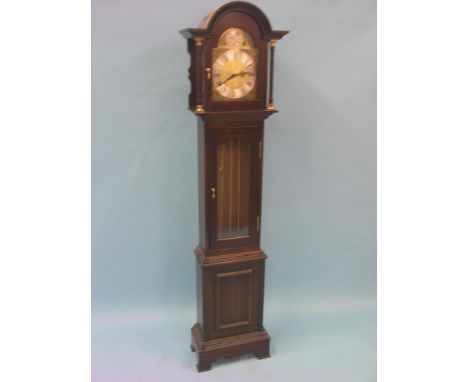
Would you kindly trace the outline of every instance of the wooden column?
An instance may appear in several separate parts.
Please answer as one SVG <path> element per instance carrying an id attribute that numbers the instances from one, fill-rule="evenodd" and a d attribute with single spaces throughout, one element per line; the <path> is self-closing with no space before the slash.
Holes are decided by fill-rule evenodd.
<path id="1" fill-rule="evenodd" d="M 204 74 L 203 71 L 202 53 L 203 47 L 203 37 L 195 37 L 195 43 L 196 65 L 196 76 L 198 80 L 197 82 L 196 97 L 196 108 L 195 113 L 201 113 L 205 112 L 203 102 L 203 90 L 202 90 Z"/>
<path id="2" fill-rule="evenodd" d="M 270 60 L 269 91 L 268 110 L 276 110 L 274 106 L 273 105 L 273 86 L 274 66 L 274 59 L 275 47 L 277 40 L 272 39 L 270 43 Z"/>

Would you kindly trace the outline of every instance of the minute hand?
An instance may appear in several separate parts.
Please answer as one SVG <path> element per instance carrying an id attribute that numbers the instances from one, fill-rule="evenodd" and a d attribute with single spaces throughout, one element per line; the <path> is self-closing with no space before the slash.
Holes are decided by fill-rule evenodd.
<path id="1" fill-rule="evenodd" d="M 219 85 L 221 85 L 225 84 L 225 83 L 234 78 L 238 76 L 244 76 L 250 73 L 248 72 L 247 72 L 241 71 L 243 72 L 235 73 L 231 75 L 225 80 Z"/>

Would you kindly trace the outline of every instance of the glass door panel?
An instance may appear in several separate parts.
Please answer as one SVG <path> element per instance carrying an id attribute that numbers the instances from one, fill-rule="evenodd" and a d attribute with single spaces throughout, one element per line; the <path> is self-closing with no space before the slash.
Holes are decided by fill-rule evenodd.
<path id="1" fill-rule="evenodd" d="M 216 190 L 217 194 L 216 198 L 217 224 L 217 240 L 232 239 L 246 237 L 250 236 L 250 213 L 252 145 L 253 143 L 251 137 L 247 136 L 226 136 L 217 142 L 216 169 L 216 173 L 217 185 Z"/>

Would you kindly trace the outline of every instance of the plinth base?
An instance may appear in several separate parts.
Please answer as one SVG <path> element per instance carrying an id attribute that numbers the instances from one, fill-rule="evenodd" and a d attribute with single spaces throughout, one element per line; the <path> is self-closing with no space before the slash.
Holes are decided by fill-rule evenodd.
<path id="1" fill-rule="evenodd" d="M 258 359 L 261 359 L 270 357 L 269 350 L 269 343 L 270 337 L 265 330 L 251 332 L 204 341 L 200 324 L 196 323 L 191 329 L 192 335 L 192 339 L 191 350 L 197 353 L 198 359 L 197 368 L 199 372 L 210 370 L 212 363 L 221 358 L 226 358 L 239 357 L 252 351 Z"/>

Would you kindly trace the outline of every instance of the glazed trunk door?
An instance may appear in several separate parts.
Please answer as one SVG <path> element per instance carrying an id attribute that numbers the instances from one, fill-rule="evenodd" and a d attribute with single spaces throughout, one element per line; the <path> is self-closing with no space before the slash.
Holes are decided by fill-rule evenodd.
<path id="1" fill-rule="evenodd" d="M 215 135 L 213 152 L 215 157 L 213 161 L 212 175 L 211 204 L 212 202 L 211 231 L 210 239 L 212 250 L 226 250 L 231 248 L 248 247 L 254 246 L 258 241 L 257 223 L 258 207 L 257 197 L 258 193 L 259 166 L 258 149 L 258 131 L 254 128 L 229 128 L 216 131 Z"/>

